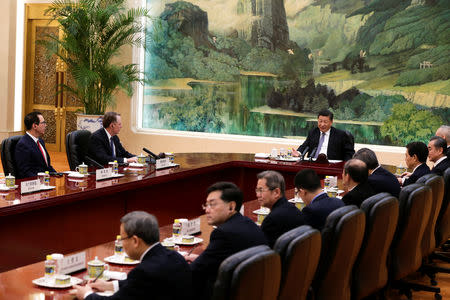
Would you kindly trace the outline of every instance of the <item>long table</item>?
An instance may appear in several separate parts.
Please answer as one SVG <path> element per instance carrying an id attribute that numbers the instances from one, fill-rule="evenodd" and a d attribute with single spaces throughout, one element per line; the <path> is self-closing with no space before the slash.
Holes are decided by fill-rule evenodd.
<path id="1" fill-rule="evenodd" d="M 192 218 L 202 214 L 201 204 L 205 201 L 207 187 L 216 181 L 233 181 L 244 191 L 244 202 L 255 199 L 256 174 L 264 170 L 276 170 L 283 174 L 288 189 L 293 187 L 293 178 L 300 169 L 313 168 L 322 176 L 329 175 L 341 177 L 343 163 L 319 164 L 308 162 L 287 162 L 265 159 L 257 159 L 251 154 L 188 153 L 175 155 L 175 161 L 180 167 L 154 171 L 153 167 L 140 174 L 127 171 L 125 177 L 96 182 L 94 174 L 82 181 L 72 180 L 66 176 L 59 178 L 51 178 L 50 184 L 57 187 L 53 190 L 25 195 L 20 195 L 20 189 L 9 193 L 0 193 L 0 231 L 2 239 L 0 246 L 0 272 L 41 261 L 50 253 L 69 253 L 111 241 L 117 233 L 120 218 L 129 211 L 142 210 L 150 212 L 157 216 L 161 226 L 171 224 L 178 217 Z"/>

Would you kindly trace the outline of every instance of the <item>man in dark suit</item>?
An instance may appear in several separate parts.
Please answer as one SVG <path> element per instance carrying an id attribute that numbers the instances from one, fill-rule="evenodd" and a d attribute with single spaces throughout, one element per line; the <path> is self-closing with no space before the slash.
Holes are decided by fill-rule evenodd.
<path id="1" fill-rule="evenodd" d="M 117 135 L 118 135 L 122 127 L 121 116 L 114 112 L 106 112 L 103 118 L 103 127 L 93 133 L 90 138 L 89 143 L 89 156 L 91 157 L 99 163 L 105 165 L 115 160 L 119 163 L 124 163 L 137 162 L 137 157 L 124 149 Z"/>
<path id="2" fill-rule="evenodd" d="M 154 216 L 142 211 L 135 211 L 127 214 L 121 219 L 120 232 L 124 250 L 130 258 L 141 261 L 142 262 L 129 272 L 126 280 L 109 282 L 102 280 L 98 280 L 85 286 L 75 286 L 77 298 L 90 300 L 103 299 L 131 300 L 144 299 L 174 300 L 185 299 L 191 299 L 192 293 L 192 275 L 189 266 L 183 257 L 178 252 L 166 249 L 159 242 L 159 229 L 157 220 Z M 95 294 L 94 291 L 115 291 L 113 295 L 108 297 Z"/>
<path id="3" fill-rule="evenodd" d="M 250 219 L 241 215 L 239 211 L 242 205 L 243 196 L 241 191 L 235 184 L 228 182 L 218 182 L 209 187 L 207 191 L 208 196 L 204 207 L 208 224 L 218 226 L 211 232 L 209 245 L 200 256 L 192 255 L 184 257 L 189 261 L 193 261 L 190 266 L 193 273 L 194 293 L 198 299 L 210 299 L 212 292 L 212 288 L 217 276 L 218 269 L 223 260 L 231 255 L 248 248 L 259 245 L 267 244 L 267 241 L 261 229 Z"/>
<path id="4" fill-rule="evenodd" d="M 354 142 L 346 132 L 332 127 L 333 121 L 333 113 L 328 110 L 321 110 L 318 115 L 318 127 L 313 129 L 309 132 L 306 140 L 297 150 L 293 149 L 293 155 L 298 156 L 308 148 L 309 156 L 313 155 L 313 158 L 317 158 L 318 155 L 322 153 L 326 154 L 328 159 L 337 160 L 347 160 L 351 159 L 354 153 Z"/>
<path id="5" fill-rule="evenodd" d="M 374 191 L 368 182 L 368 175 L 369 171 L 365 163 L 358 159 L 351 159 L 345 163 L 342 177 L 343 177 L 344 188 L 347 192 L 342 199 L 345 205 L 355 205 L 359 207 L 364 200 L 365 200 L 376 193 Z"/>
<path id="6" fill-rule="evenodd" d="M 298 208 L 293 204 L 288 202 L 285 196 L 285 182 L 283 176 L 279 173 L 275 171 L 265 171 L 257 174 L 257 185 L 255 190 L 258 202 L 263 206 L 271 209 L 271 211 L 264 219 L 261 225 L 261 229 L 264 233 L 268 241 L 270 248 L 274 245 L 279 236 L 288 231 L 304 224 L 304 221 Z"/>
<path id="7" fill-rule="evenodd" d="M 413 169 L 413 172 L 406 172 L 402 174 L 400 178 L 398 178 L 399 182 L 402 186 L 406 186 L 410 184 L 414 183 L 421 177 L 426 174 L 430 173 L 430 168 L 426 165 L 426 161 L 428 156 L 428 150 L 427 145 L 422 142 L 411 142 L 406 146 L 405 159 L 406 164 L 409 169 Z"/>
<path id="8" fill-rule="evenodd" d="M 370 149 L 366 148 L 362 148 L 356 152 L 353 158 L 361 160 L 366 163 L 367 168 L 369 169 L 369 173 L 368 182 L 376 194 L 382 192 L 386 192 L 398 198 L 400 191 L 401 187 L 395 175 L 390 172 L 379 165 L 375 152 Z"/>
<path id="9" fill-rule="evenodd" d="M 447 150 L 446 154 L 449 159 L 450 159 L 450 126 L 446 125 L 441 125 L 437 130 L 435 134 L 436 136 L 441 137 L 445 140 L 446 140 L 447 146 Z"/>
<path id="10" fill-rule="evenodd" d="M 311 169 L 303 169 L 296 174 L 294 181 L 298 196 L 303 200 L 306 206 L 302 209 L 301 213 L 305 223 L 319 230 L 321 230 L 325 224 L 326 219 L 331 212 L 340 207 L 344 206 L 344 204 L 340 199 L 328 197 L 328 195 L 321 189 L 320 179 L 315 171 Z"/>
<path id="11" fill-rule="evenodd" d="M 45 144 L 42 138 L 45 132 L 46 127 L 46 123 L 41 113 L 34 111 L 25 116 L 24 121 L 26 132 L 25 134 L 18 142 L 15 149 L 15 162 L 17 169 L 17 177 L 18 179 L 36 176 L 39 172 L 43 172 L 47 171 L 52 172 L 56 172 L 54 168 L 51 166 L 50 157 L 45 147 Z"/>
<path id="12" fill-rule="evenodd" d="M 429 152 L 428 157 L 430 161 L 434 163 L 434 165 L 431 172 L 442 176 L 446 170 L 446 169 L 450 167 L 450 159 L 446 155 L 447 149 L 447 145 L 446 141 L 442 138 L 437 136 L 433 136 L 430 140 L 428 144 L 428 150 Z"/>

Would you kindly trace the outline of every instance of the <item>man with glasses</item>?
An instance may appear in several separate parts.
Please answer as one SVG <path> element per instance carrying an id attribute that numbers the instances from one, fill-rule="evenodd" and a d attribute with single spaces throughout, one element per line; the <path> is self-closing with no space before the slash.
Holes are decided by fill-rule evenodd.
<path id="1" fill-rule="evenodd" d="M 119 133 L 122 127 L 121 116 L 115 112 L 105 112 L 102 123 L 103 127 L 93 133 L 90 138 L 89 143 L 89 156 L 93 158 L 100 164 L 105 165 L 113 161 L 117 160 L 118 163 L 126 163 L 137 162 L 137 157 L 133 154 L 129 153 L 122 145 L 118 136 Z"/>
<path id="2" fill-rule="evenodd" d="M 321 230 L 325 224 L 326 219 L 331 212 L 338 208 L 339 208 L 345 205 L 340 199 L 328 197 L 328 195 L 321 189 L 320 179 L 315 171 L 311 169 L 304 169 L 297 173 L 294 180 L 294 185 L 298 192 L 298 196 L 302 199 L 306 206 L 302 210 L 302 215 L 306 224 L 311 226 L 319 230 Z"/>
<path id="3" fill-rule="evenodd" d="M 265 171 L 257 174 L 257 186 L 255 190 L 258 202 L 263 206 L 271 209 L 271 211 L 264 219 L 261 225 L 261 229 L 264 233 L 268 241 L 270 248 L 274 245 L 279 236 L 288 231 L 304 224 L 304 221 L 300 211 L 294 204 L 288 202 L 285 196 L 285 182 L 283 176 L 279 173 L 275 171 Z"/>
<path id="4" fill-rule="evenodd" d="M 178 252 L 166 249 L 159 242 L 159 228 L 157 219 L 154 216 L 143 211 L 135 211 L 127 214 L 121 218 L 120 232 L 123 244 L 123 248 L 127 255 L 132 259 L 141 261 L 141 263 L 129 272 L 126 280 L 108 282 L 103 280 L 98 280 L 83 286 L 75 285 L 77 298 L 90 300 L 103 299 L 117 299 L 126 300 L 151 299 L 168 300 L 191 299 L 192 293 L 192 281 L 191 272 L 188 265 L 182 256 Z M 94 293 L 94 291 L 104 292 L 105 291 L 114 291 L 115 293 L 109 297 L 101 296 Z"/>
<path id="5" fill-rule="evenodd" d="M 41 113 L 36 111 L 33 111 L 25 116 L 24 121 L 26 132 L 18 142 L 15 148 L 15 160 L 17 172 L 16 176 L 18 179 L 36 176 L 39 172 L 43 172 L 47 171 L 52 172 L 56 172 L 54 168 L 51 166 L 49 154 L 45 148 L 45 144 L 42 138 L 46 129 L 46 123 Z"/>
<path id="6" fill-rule="evenodd" d="M 192 255 L 184 257 L 191 262 L 190 266 L 193 273 L 194 293 L 198 299 L 210 299 L 212 295 L 212 288 L 217 276 L 217 273 L 220 265 L 227 257 L 240 251 L 258 245 L 267 244 L 266 238 L 258 226 L 250 219 L 240 214 L 239 211 L 242 205 L 243 195 L 240 189 L 234 184 L 230 182 L 217 182 L 207 189 L 207 198 L 204 206 L 208 225 L 217 226 L 211 233 L 208 247 L 205 250 L 200 256 Z"/>

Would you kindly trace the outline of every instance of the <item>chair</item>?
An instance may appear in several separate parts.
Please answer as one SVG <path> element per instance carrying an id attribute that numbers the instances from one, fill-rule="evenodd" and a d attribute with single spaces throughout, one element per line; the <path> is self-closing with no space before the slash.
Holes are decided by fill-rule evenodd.
<path id="1" fill-rule="evenodd" d="M 345 134 L 346 133 L 348 140 L 351 144 L 352 146 L 352 150 L 354 147 L 354 137 L 350 131 L 344 130 Z"/>
<path id="2" fill-rule="evenodd" d="M 436 230 L 436 246 L 439 247 L 443 245 L 450 237 L 450 189 L 450 167 L 444 173 L 444 194 L 440 212 L 437 219 Z"/>
<path id="3" fill-rule="evenodd" d="M 281 256 L 282 271 L 280 289 L 278 296 L 278 300 L 301 300 L 306 299 L 307 294 L 315 273 L 319 261 L 321 244 L 321 237 L 320 232 L 308 225 L 304 225 L 293 229 L 285 233 L 278 238 L 273 249 Z"/>
<path id="4" fill-rule="evenodd" d="M 365 217 L 364 212 L 353 205 L 340 208 L 334 211 L 328 216 L 324 227 L 322 231 L 322 242 L 321 255 L 315 277 L 312 284 L 313 293 L 314 299 L 326 300 L 330 299 L 337 300 L 346 300 L 350 299 L 351 291 L 350 292 L 351 273 L 353 266 L 360 249 L 364 234 L 365 224 Z"/>
<path id="5" fill-rule="evenodd" d="M 18 142 L 22 136 L 11 136 L 11 137 L 4 139 L 1 144 L 1 156 L 2 164 L 5 175 L 12 174 L 10 175 L 17 176 L 16 168 L 15 163 L 15 148 Z"/>
<path id="6" fill-rule="evenodd" d="M 238 252 L 224 260 L 219 267 L 217 278 L 214 285 L 212 300 L 240 300 L 249 299 L 272 300 L 277 299 L 281 276 L 281 267 L 280 256 L 268 247 L 269 246 L 261 245 Z"/>
<path id="7" fill-rule="evenodd" d="M 88 151 L 89 140 L 91 135 L 91 132 L 87 130 L 77 130 L 68 133 L 66 137 L 66 150 L 67 158 L 70 168 L 70 170 L 74 171 L 78 165 L 84 162 L 88 164 L 85 160 L 85 157 Z"/>
<path id="8" fill-rule="evenodd" d="M 430 216 L 432 204 L 431 197 L 431 190 L 429 187 L 419 183 L 415 183 L 402 188 L 399 197 L 399 216 L 398 225 L 395 233 L 390 252 L 389 275 L 389 285 L 399 290 L 401 294 L 405 294 L 410 300 L 412 296 L 411 290 L 420 290 L 434 292 L 436 299 L 440 299 L 440 289 L 416 283 L 407 282 L 405 278 L 410 275 L 419 270 L 422 263 L 422 239 Z"/>
<path id="9" fill-rule="evenodd" d="M 379 193 L 368 198 L 362 203 L 360 208 L 366 213 L 366 224 L 364 237 L 359 254 L 353 267 L 352 282 L 352 299 L 357 300 L 367 297 L 381 290 L 386 284 L 388 280 L 388 276 L 387 259 L 390 247 L 397 225 L 399 210 L 398 199 L 387 193 Z"/>

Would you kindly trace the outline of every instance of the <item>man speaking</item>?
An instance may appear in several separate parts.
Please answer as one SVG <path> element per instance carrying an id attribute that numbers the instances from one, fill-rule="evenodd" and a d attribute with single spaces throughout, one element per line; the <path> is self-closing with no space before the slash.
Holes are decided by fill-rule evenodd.
<path id="1" fill-rule="evenodd" d="M 121 116 L 115 112 L 106 112 L 103 118 L 103 127 L 93 133 L 90 138 L 89 145 L 89 156 L 91 157 L 99 163 L 105 165 L 112 161 L 117 160 L 118 163 L 124 163 L 137 162 L 137 157 L 124 149 L 117 135 L 120 131 L 122 127 Z"/>
<path id="2" fill-rule="evenodd" d="M 298 149 L 293 151 L 293 156 L 298 156 L 305 151 L 308 146 L 309 151 L 309 155 L 315 158 L 322 153 L 326 154 L 328 159 L 337 160 L 347 160 L 351 159 L 354 153 L 354 143 L 350 139 L 346 132 L 332 127 L 333 121 L 333 113 L 328 110 L 321 110 L 318 114 L 318 126 L 310 131 L 305 141 Z"/>

